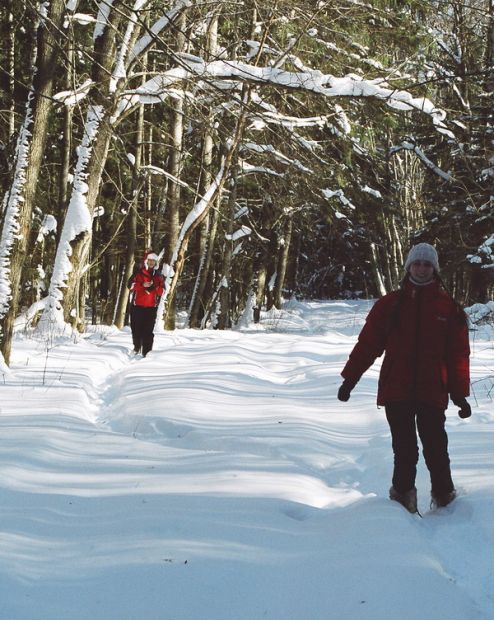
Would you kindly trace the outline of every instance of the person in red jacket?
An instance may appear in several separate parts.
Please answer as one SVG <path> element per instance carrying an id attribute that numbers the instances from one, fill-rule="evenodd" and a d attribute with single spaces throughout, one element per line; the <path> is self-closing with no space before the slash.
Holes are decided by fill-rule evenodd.
<path id="1" fill-rule="evenodd" d="M 163 277 L 158 271 L 158 256 L 152 252 L 146 255 L 143 266 L 132 276 L 129 282 L 131 293 L 130 322 L 135 353 L 142 353 L 144 358 L 152 349 L 154 340 L 154 329 L 159 301 L 164 291 Z"/>
<path id="2" fill-rule="evenodd" d="M 419 456 L 417 430 L 422 444 L 424 459 L 430 474 L 432 503 L 439 507 L 448 505 L 457 496 L 451 475 L 447 433 L 445 429 L 445 411 L 448 405 L 448 395 L 459 410 L 459 416 L 465 418 L 471 416 L 471 408 L 466 398 L 469 394 L 469 345 L 467 320 L 464 312 L 442 287 L 439 275 L 438 255 L 434 247 L 426 243 L 421 243 L 411 248 L 405 263 L 406 275 L 399 289 L 384 296 L 375 303 L 341 374 L 344 380 L 338 392 L 338 399 L 345 402 L 362 375 L 384 351 L 384 357 L 378 383 L 377 404 L 384 407 L 391 431 L 394 465 L 390 499 L 398 501 L 411 512 L 417 512 L 416 470 Z"/>

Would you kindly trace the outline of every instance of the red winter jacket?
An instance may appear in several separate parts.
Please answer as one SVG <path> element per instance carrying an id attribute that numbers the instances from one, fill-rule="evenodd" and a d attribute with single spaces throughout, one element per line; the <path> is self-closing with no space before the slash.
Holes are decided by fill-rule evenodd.
<path id="1" fill-rule="evenodd" d="M 441 288 L 437 280 L 428 285 L 418 286 L 407 280 L 403 289 L 386 295 L 375 303 L 369 314 L 349 359 L 341 374 L 345 378 L 356 383 L 377 358 L 385 352 L 379 379 L 377 405 L 407 400 L 415 400 L 432 404 L 442 409 L 447 409 L 448 392 L 454 400 L 469 396 L 469 344 L 467 323 L 455 303 Z"/>
<path id="2" fill-rule="evenodd" d="M 159 304 L 159 299 L 162 295 L 164 290 L 163 276 L 154 269 L 153 270 L 149 270 L 142 268 L 133 276 L 130 289 L 133 295 L 132 305 L 143 307 L 155 307 Z M 144 282 L 152 282 L 152 286 L 148 288 L 144 286 Z"/>

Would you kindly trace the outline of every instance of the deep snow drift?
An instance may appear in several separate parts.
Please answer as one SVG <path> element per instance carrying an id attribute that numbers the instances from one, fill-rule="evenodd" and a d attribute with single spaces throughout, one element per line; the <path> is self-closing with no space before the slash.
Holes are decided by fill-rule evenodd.
<path id="1" fill-rule="evenodd" d="M 366 373 L 347 404 L 336 401 L 340 372 L 372 302 L 337 302 L 289 303 L 284 311 L 264 316 L 262 325 L 229 332 L 183 330 L 157 335 L 154 351 L 144 360 L 130 358 L 130 331 L 99 328 L 77 341 L 41 342 L 19 333 L 14 344 L 12 372 L 0 378 L 0 617 L 4 620 L 176 620 L 333 619 L 468 620 L 493 618 L 494 496 L 494 332 L 487 326 L 472 332 L 472 418 L 464 422 L 450 407 L 447 420 L 454 480 L 461 494 L 451 507 L 430 513 L 428 475 L 422 460 L 419 465 L 418 488 L 422 520 L 387 499 L 392 466 L 390 438 L 383 411 L 374 406 L 379 362 Z"/>

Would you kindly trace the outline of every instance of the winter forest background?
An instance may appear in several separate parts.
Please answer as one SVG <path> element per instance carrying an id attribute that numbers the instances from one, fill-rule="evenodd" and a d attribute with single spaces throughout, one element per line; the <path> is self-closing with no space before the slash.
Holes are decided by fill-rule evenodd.
<path id="1" fill-rule="evenodd" d="M 402 276 L 403 256 L 414 242 L 435 243 L 440 255 L 444 282 L 464 305 L 491 300 L 494 283 L 494 135 L 494 0 L 442 1 L 302 1 L 88 0 L 3 0 L 0 10 L 0 190 L 2 194 L 0 258 L 0 333 L 2 358 L 9 364 L 14 326 L 21 323 L 52 332 L 70 325 L 83 332 L 88 324 L 125 325 L 128 296 L 126 282 L 148 247 L 161 254 L 167 283 L 159 314 L 166 329 L 174 329 L 177 311 L 187 312 L 186 326 L 228 328 L 246 312 L 258 319 L 262 308 L 280 307 L 283 298 L 373 298 L 395 287 Z"/>

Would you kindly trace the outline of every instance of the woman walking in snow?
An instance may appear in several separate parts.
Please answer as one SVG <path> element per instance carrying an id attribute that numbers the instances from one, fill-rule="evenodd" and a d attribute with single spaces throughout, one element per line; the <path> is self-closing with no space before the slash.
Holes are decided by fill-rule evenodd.
<path id="1" fill-rule="evenodd" d="M 154 338 L 153 332 L 157 314 L 157 309 L 160 298 L 163 293 L 163 276 L 157 271 L 158 257 L 155 253 L 149 253 L 144 260 L 144 264 L 129 281 L 129 286 L 131 293 L 130 321 L 134 348 L 134 353 L 142 353 L 144 358 L 152 349 Z"/>
<path id="2" fill-rule="evenodd" d="M 394 467 L 390 498 L 402 504 L 411 512 L 417 512 L 416 469 L 419 456 L 417 429 L 422 445 L 424 458 L 430 474 L 432 503 L 438 507 L 446 506 L 457 496 L 451 475 L 447 433 L 445 429 L 445 413 L 448 403 L 448 393 L 464 419 L 472 414 L 466 398 L 469 394 L 469 346 L 467 321 L 463 311 L 441 286 L 437 251 L 428 243 L 421 243 L 411 248 L 405 263 L 406 275 L 399 290 L 389 293 L 375 303 L 341 374 L 344 380 L 338 392 L 339 401 L 348 401 L 352 390 L 363 374 L 379 356 L 385 353 L 378 384 L 377 404 L 384 406 L 391 432 L 394 457 Z"/>

